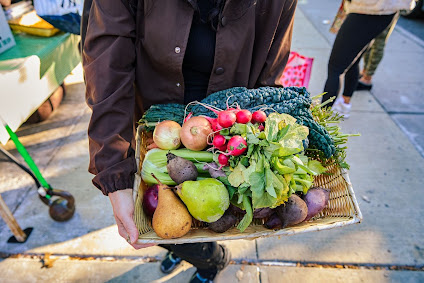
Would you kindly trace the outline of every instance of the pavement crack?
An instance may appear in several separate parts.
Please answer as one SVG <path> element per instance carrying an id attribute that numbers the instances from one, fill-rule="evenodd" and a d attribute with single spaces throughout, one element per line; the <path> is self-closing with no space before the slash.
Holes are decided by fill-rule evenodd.
<path id="1" fill-rule="evenodd" d="M 309 268 L 343 269 L 379 270 L 406 271 L 417 271 L 424 272 L 424 264 L 420 265 L 394 264 L 362 263 L 325 262 L 311 261 L 293 261 L 271 260 L 256 260 L 234 259 L 230 261 L 230 265 L 247 265 L 261 267 L 286 267 Z M 97 255 L 81 255 L 34 253 L 25 253 L 15 254 L 0 252 L 0 259 L 27 259 L 43 261 L 47 258 L 49 260 L 87 261 L 110 262 L 125 262 L 152 263 L 159 262 L 163 259 L 159 257 L 139 256 L 119 256 Z M 261 283 L 261 279 L 259 275 L 259 279 Z"/>

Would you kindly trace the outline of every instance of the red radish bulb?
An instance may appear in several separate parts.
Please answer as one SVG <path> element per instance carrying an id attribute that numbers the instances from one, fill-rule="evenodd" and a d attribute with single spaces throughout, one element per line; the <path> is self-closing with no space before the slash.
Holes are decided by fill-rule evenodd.
<path id="1" fill-rule="evenodd" d="M 238 156 L 244 153 L 247 149 L 247 143 L 244 138 L 238 135 L 234 136 L 229 140 L 227 145 L 228 155 L 237 156 Z"/>
<path id="2" fill-rule="evenodd" d="M 230 111 L 236 114 L 241 110 L 239 109 L 233 108 L 229 108 L 225 111 Z"/>
<path id="3" fill-rule="evenodd" d="M 267 117 L 266 113 L 264 111 L 258 110 L 259 111 L 255 111 L 252 115 L 252 123 L 262 123 L 266 121 Z"/>
<path id="4" fill-rule="evenodd" d="M 224 128 L 222 126 L 218 124 L 218 122 L 217 118 L 212 118 L 205 116 L 201 116 L 207 119 L 211 125 L 213 132 L 221 131 L 220 130 Z"/>
<path id="5" fill-rule="evenodd" d="M 236 119 L 237 123 L 246 124 L 251 121 L 252 117 L 251 111 L 243 109 L 245 110 L 242 110 L 238 111 L 236 115 Z"/>
<path id="6" fill-rule="evenodd" d="M 218 122 L 223 128 L 227 128 L 232 126 L 236 121 L 236 115 L 235 113 L 231 111 L 226 110 L 218 113 Z"/>
<path id="7" fill-rule="evenodd" d="M 264 125 L 262 124 L 260 124 L 258 128 L 260 132 L 261 131 L 264 131 Z"/>
<path id="8" fill-rule="evenodd" d="M 215 135 L 213 139 L 213 146 L 216 146 L 214 147 L 219 148 L 223 146 L 224 144 L 225 146 L 226 141 L 225 137 L 219 134 L 217 135 Z"/>
<path id="9" fill-rule="evenodd" d="M 225 156 L 227 155 L 221 153 L 218 157 L 218 161 L 220 165 L 226 166 L 228 165 L 229 157 L 230 156 Z"/>
<path id="10" fill-rule="evenodd" d="M 221 146 L 219 147 L 215 147 L 220 151 L 225 152 L 227 149 L 227 144 L 226 143 Z"/>
<path id="11" fill-rule="evenodd" d="M 149 216 L 152 217 L 156 209 L 158 202 L 158 186 L 160 186 L 156 184 L 148 188 L 144 194 L 142 204 L 144 212 Z"/>

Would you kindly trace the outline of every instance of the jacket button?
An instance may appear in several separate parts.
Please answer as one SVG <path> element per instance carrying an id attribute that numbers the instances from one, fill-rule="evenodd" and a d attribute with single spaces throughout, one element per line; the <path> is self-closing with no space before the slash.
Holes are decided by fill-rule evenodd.
<path id="1" fill-rule="evenodd" d="M 179 87 L 182 85 L 180 83 L 176 83 L 176 86 Z"/>
<path id="2" fill-rule="evenodd" d="M 175 47 L 174 51 L 175 49 L 175 53 L 178 53 L 176 54 L 180 53 L 181 50 L 180 47 Z"/>
<path id="3" fill-rule="evenodd" d="M 227 23 L 227 19 L 225 16 L 221 18 L 221 25 L 224 27 Z"/>
<path id="4" fill-rule="evenodd" d="M 219 67 L 215 69 L 215 74 L 219 75 L 223 74 L 225 70 L 223 69 L 225 68 Z"/>

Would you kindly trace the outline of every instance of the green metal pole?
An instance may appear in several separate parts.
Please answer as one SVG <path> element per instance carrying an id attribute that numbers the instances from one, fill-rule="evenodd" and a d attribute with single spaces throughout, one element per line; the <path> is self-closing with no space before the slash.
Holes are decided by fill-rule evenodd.
<path id="1" fill-rule="evenodd" d="M 51 187 L 44 178 L 33 160 L 26 149 L 19 140 L 18 137 L 5 122 L 0 116 L 0 120 L 2 121 L 3 125 L 6 129 L 11 139 L 14 143 L 18 151 L 21 155 L 39 181 L 43 187 L 47 189 L 51 189 Z"/>

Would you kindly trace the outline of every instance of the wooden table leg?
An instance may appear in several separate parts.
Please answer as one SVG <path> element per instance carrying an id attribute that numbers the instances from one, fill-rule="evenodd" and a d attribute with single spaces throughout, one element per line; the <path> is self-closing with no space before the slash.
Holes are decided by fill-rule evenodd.
<path id="1" fill-rule="evenodd" d="M 23 242 L 26 240 L 27 236 L 21 228 L 14 217 L 6 204 L 0 194 L 0 215 L 4 220 L 9 227 L 18 242 Z"/>

